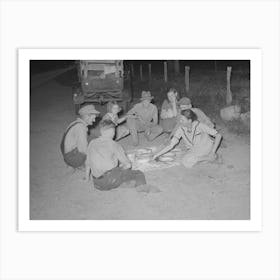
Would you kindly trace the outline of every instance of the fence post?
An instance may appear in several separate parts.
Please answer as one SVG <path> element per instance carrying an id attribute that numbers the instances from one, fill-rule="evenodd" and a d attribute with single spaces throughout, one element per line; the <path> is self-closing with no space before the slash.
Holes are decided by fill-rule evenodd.
<path id="1" fill-rule="evenodd" d="M 140 74 L 140 79 L 142 82 L 143 78 L 142 65 L 143 64 L 140 64 L 140 72 L 139 70 Z"/>
<path id="2" fill-rule="evenodd" d="M 185 66 L 185 85 L 186 91 L 188 94 L 190 86 L 189 77 L 190 68 L 189 66 Z"/>
<path id="3" fill-rule="evenodd" d="M 149 74 L 149 80 L 151 83 L 152 78 L 151 73 L 151 64 L 148 64 Z"/>
<path id="4" fill-rule="evenodd" d="M 167 68 L 167 62 L 164 62 L 164 81 L 167 82 L 168 81 Z"/>
<path id="5" fill-rule="evenodd" d="M 231 91 L 230 86 L 231 75 L 232 67 L 228 66 L 227 69 L 227 86 L 226 99 L 226 103 L 228 106 L 231 105 L 232 101 L 232 95 Z"/>

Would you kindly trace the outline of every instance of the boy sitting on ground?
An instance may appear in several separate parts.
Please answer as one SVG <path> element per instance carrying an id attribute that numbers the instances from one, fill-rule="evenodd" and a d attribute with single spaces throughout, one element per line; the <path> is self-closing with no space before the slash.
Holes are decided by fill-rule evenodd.
<path id="1" fill-rule="evenodd" d="M 121 145 L 117 142 L 113 140 L 115 133 L 115 124 L 110 120 L 103 120 L 100 124 L 100 128 L 101 136 L 96 139 L 93 139 L 90 143 L 87 150 L 86 171 L 86 180 L 89 181 L 91 176 L 93 180 L 94 187 L 100 190 L 110 190 L 118 187 L 124 183 L 134 183 L 130 186 L 136 187 L 136 191 L 153 192 L 159 191 L 154 187 L 146 184 L 145 176 L 144 173 L 139 170 L 131 170 L 131 162 L 127 157 Z"/>

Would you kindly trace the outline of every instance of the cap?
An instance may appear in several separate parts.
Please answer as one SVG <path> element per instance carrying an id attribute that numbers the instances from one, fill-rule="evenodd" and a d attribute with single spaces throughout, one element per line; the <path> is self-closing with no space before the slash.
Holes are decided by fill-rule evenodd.
<path id="1" fill-rule="evenodd" d="M 84 115 L 95 114 L 99 114 L 100 112 L 96 110 L 94 105 L 90 104 L 91 105 L 86 105 L 81 108 L 80 107 L 79 114 L 79 115 L 83 116 Z"/>
<path id="2" fill-rule="evenodd" d="M 184 97 L 180 99 L 178 103 L 180 105 L 191 105 L 191 100 L 188 98 L 186 97 Z"/>

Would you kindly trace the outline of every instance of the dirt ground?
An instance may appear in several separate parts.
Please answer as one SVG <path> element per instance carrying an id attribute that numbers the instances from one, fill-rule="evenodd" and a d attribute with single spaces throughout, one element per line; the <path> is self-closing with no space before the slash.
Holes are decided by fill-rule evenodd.
<path id="1" fill-rule="evenodd" d="M 218 123 L 218 127 L 223 137 L 223 144 L 219 150 L 223 162 L 198 165 L 188 170 L 180 166 L 145 173 L 148 182 L 158 187 L 162 191 L 154 194 L 137 193 L 134 189 L 126 189 L 122 188 L 104 192 L 94 189 L 90 183 L 83 183 L 82 178 L 83 174 L 79 171 L 74 172 L 64 164 L 60 151 L 60 143 L 63 132 L 69 123 L 75 119 L 70 86 L 58 80 L 52 80 L 31 90 L 31 135 L 30 152 L 31 159 L 30 166 L 30 219 L 78 219 L 82 220 L 89 219 L 208 219 L 216 220 L 250 219 L 250 135 L 247 128 L 242 127 L 240 123 L 223 124 L 217 116 L 217 108 L 221 105 L 219 99 L 219 90 L 224 90 L 223 86 L 216 90 L 216 95 L 208 98 L 203 92 L 212 81 L 208 79 L 202 86 L 201 80 L 198 79 L 197 83 L 193 82 L 193 95 L 198 91 L 203 93 L 192 97 L 197 104 Z M 156 103 L 162 101 L 163 93 L 167 88 L 153 89 L 153 94 L 158 96 Z M 126 150 L 131 149 L 130 136 L 120 142 Z M 240 82 L 236 82 L 235 89 L 243 93 L 248 84 L 244 85 Z M 165 136 L 163 135 L 152 143 L 153 146 L 162 143 Z M 143 140 L 142 146 L 151 145 Z M 139 94 L 142 85 L 137 86 Z M 249 108 L 244 100 L 245 110 Z M 207 99 L 208 103 L 202 101 Z"/>

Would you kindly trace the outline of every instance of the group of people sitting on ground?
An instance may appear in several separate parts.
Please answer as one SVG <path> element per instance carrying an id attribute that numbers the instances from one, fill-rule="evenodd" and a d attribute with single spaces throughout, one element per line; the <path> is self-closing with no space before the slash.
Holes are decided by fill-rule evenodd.
<path id="1" fill-rule="evenodd" d="M 131 163 L 122 147 L 117 141 L 131 134 L 133 145 L 137 146 L 139 143 L 139 132 L 143 132 L 146 138 L 151 141 L 163 133 L 169 133 L 169 140 L 164 148 L 157 152 L 153 157 L 154 160 L 174 148 L 182 138 L 188 150 L 186 154 L 183 158 L 182 163 L 185 167 L 189 168 L 202 161 L 212 161 L 216 159 L 216 152 L 220 144 L 222 137 L 217 131 L 213 122 L 198 108 L 193 108 L 189 98 L 184 97 L 178 101 L 178 92 L 174 89 L 170 89 L 167 94 L 168 99 L 163 102 L 160 114 L 160 122 L 158 119 L 158 110 L 156 106 L 151 103 L 153 97 L 149 91 L 143 91 L 139 102 L 130 109 L 124 117 L 118 117 L 121 109 L 117 103 L 111 102 L 107 103 L 107 112 L 103 117 L 99 125 L 100 132 L 100 136 L 88 142 L 88 127 L 94 123 L 97 116 L 101 113 L 95 109 L 94 105 L 86 105 L 79 110 L 79 118 L 70 124 L 63 136 L 61 144 L 61 150 L 66 164 L 74 168 L 78 168 L 85 165 L 86 169 L 86 180 L 92 180 L 96 188 L 102 190 L 108 190 L 119 187 L 121 184 L 126 183 L 135 187 L 140 190 L 149 191 L 152 186 L 147 185 L 144 174 L 138 170 L 131 170 Z"/>

